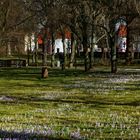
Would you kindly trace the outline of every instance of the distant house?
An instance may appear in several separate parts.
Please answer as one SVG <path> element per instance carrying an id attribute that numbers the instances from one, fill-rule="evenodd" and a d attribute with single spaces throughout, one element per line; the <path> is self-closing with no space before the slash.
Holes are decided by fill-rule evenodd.
<path id="1" fill-rule="evenodd" d="M 126 52 L 127 44 L 127 23 L 125 18 L 121 17 L 117 20 L 115 27 L 116 37 L 116 47 L 117 47 L 119 52 Z"/>
<path id="2" fill-rule="evenodd" d="M 57 32 L 55 35 L 55 45 L 54 43 L 55 47 L 55 51 L 54 49 L 55 53 L 61 53 L 59 52 L 63 53 L 64 51 L 63 49 L 62 36 L 60 32 Z M 44 45 L 48 48 L 47 49 L 48 54 L 51 54 L 52 52 L 52 46 L 51 42 L 52 44 L 51 37 L 51 36 L 49 32 L 47 32 L 47 34 Z M 70 45 L 71 35 L 70 31 L 66 30 L 65 31 L 65 42 L 66 52 L 69 53 L 70 51 Z M 42 43 L 43 45 L 43 37 L 41 36 L 44 36 L 40 33 L 39 33 L 38 37 L 37 41 L 38 39 L 38 44 L 40 47 Z"/>
<path id="3" fill-rule="evenodd" d="M 28 35 L 30 34 L 26 34 L 24 38 L 25 45 L 25 49 L 24 47 L 26 53 L 29 49 L 31 52 L 35 49 L 35 35 L 33 32 L 32 34 Z"/>

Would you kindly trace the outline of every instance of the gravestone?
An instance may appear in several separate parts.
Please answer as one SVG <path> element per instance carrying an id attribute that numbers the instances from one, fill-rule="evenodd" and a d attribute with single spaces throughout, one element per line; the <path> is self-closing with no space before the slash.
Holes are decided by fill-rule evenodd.
<path id="1" fill-rule="evenodd" d="M 47 67 L 43 67 L 42 70 L 42 78 L 48 78 L 48 71 Z"/>

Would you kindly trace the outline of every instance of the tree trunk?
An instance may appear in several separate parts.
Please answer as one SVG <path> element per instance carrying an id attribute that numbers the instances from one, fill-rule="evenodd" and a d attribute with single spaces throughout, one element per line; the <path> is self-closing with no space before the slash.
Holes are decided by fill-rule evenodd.
<path id="1" fill-rule="evenodd" d="M 83 23 L 82 36 L 82 41 L 84 52 L 84 62 L 85 72 L 87 72 L 88 71 L 90 67 L 89 66 L 89 58 L 88 45 L 88 41 L 87 28 L 88 25 L 87 24 L 85 20 Z"/>
<path id="2" fill-rule="evenodd" d="M 29 37 L 27 48 L 27 65 L 29 66 L 30 65 L 30 61 L 31 49 L 31 34 Z M 19 54 L 18 47 L 17 49 L 17 50 Z"/>
<path id="3" fill-rule="evenodd" d="M 128 26 L 127 28 L 127 42 L 126 55 L 126 65 L 130 65 L 132 62 L 132 45 L 130 43 L 130 34 Z"/>
<path id="4" fill-rule="evenodd" d="M 110 43 L 109 42 L 111 42 L 109 41 L 109 35 L 108 32 L 110 31 L 110 27 L 109 27 L 109 20 L 107 19 L 105 20 L 105 26 L 106 26 L 107 31 L 105 31 L 105 34 L 106 34 L 106 45 L 107 45 L 107 54 L 109 58 L 109 61 L 111 59 L 111 53 L 110 50 L 111 48 L 110 48 Z M 107 31 L 109 31 L 107 32 Z M 110 63 L 110 62 L 109 62 Z"/>
<path id="5" fill-rule="evenodd" d="M 88 66 L 89 62 L 89 56 L 88 49 L 87 40 L 87 36 L 85 36 L 84 35 L 83 40 L 84 54 L 85 57 L 84 61 L 85 71 L 86 73 L 89 69 L 89 64 Z M 86 35 L 86 34 L 85 33 L 85 35 Z"/>
<path id="6" fill-rule="evenodd" d="M 30 55 L 29 57 L 30 54 L 29 49 L 29 45 L 27 45 L 27 64 L 29 67 L 30 59 Z"/>
<path id="7" fill-rule="evenodd" d="M 66 52 L 65 39 L 65 35 L 62 36 L 63 49 L 63 57 L 64 55 L 63 60 L 64 58 L 62 66 L 62 70 L 65 70 L 66 66 Z"/>
<path id="8" fill-rule="evenodd" d="M 47 64 L 47 58 L 46 47 L 44 43 L 43 42 L 42 46 L 43 53 L 42 58 L 43 56 L 42 61 L 43 65 L 42 70 L 42 78 L 47 78 L 48 76 L 48 70 L 46 66 Z"/>
<path id="9" fill-rule="evenodd" d="M 45 38 L 46 40 L 46 35 L 44 35 L 42 47 L 42 66 L 43 64 L 42 69 L 42 78 L 47 78 L 48 76 L 47 62 L 47 52 L 46 43 L 44 42 L 46 42 Z"/>
<path id="10" fill-rule="evenodd" d="M 130 65 L 132 62 L 132 48 L 127 46 L 126 53 L 126 65 Z"/>
<path id="11" fill-rule="evenodd" d="M 92 37 L 91 37 L 91 51 L 90 51 L 90 68 L 92 69 L 93 68 L 93 63 L 94 63 L 94 49 L 96 44 L 96 36 L 95 33 L 93 33 L 93 31 L 92 31 Z M 93 30 L 93 29 L 92 29 Z"/>
<path id="12" fill-rule="evenodd" d="M 110 52 L 110 53 L 111 59 L 110 57 L 111 61 L 111 73 L 116 73 L 117 71 L 117 57 L 116 42 L 116 35 L 115 38 L 110 35 L 110 32 L 109 19 L 106 19 L 105 22 L 106 29 L 106 33 L 107 39 L 106 37 L 107 43 L 107 47 L 111 49 Z"/>
<path id="13" fill-rule="evenodd" d="M 37 39 L 35 35 L 35 64 L 37 67 L 38 63 L 38 52 L 37 43 Z"/>
<path id="14" fill-rule="evenodd" d="M 104 49 L 105 48 L 101 47 L 101 63 L 104 64 Z"/>
<path id="15" fill-rule="evenodd" d="M 72 32 L 71 37 L 71 51 L 70 60 L 70 64 L 69 65 L 71 69 L 73 66 L 75 55 L 75 45 L 74 36 Z"/>
<path id="16" fill-rule="evenodd" d="M 7 44 L 7 48 L 6 46 L 7 50 L 6 48 L 7 52 L 7 56 L 10 56 L 11 54 L 11 45 L 9 41 Z"/>
<path id="17" fill-rule="evenodd" d="M 6 48 L 5 53 L 6 57 L 8 57 L 8 44 L 6 44 L 6 47 L 5 50 Z"/>
<path id="18" fill-rule="evenodd" d="M 75 52 L 74 56 L 75 54 L 74 60 L 75 70 L 77 67 L 77 55 L 80 56 L 80 52 L 78 47 L 79 45 L 79 41 L 77 40 L 75 40 Z"/>
<path id="19" fill-rule="evenodd" d="M 45 44 L 43 42 L 42 47 L 42 65 L 45 66 L 47 65 L 47 55 L 46 51 L 47 51 Z"/>
<path id="20" fill-rule="evenodd" d="M 55 42 L 54 35 L 52 32 L 52 49 L 51 62 L 51 67 L 54 68 L 55 66 L 55 44 L 54 46 Z"/>
<path id="21" fill-rule="evenodd" d="M 116 73 L 117 71 L 117 52 L 115 43 L 113 42 L 113 38 L 111 37 L 109 37 L 110 41 L 109 42 L 111 50 L 111 71 L 112 73 Z"/>

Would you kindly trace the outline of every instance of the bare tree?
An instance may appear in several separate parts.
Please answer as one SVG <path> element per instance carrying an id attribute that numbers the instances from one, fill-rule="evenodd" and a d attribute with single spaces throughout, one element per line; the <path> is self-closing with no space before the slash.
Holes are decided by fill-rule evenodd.
<path id="1" fill-rule="evenodd" d="M 11 49 L 11 42 L 15 41 L 15 44 L 19 46 L 19 40 L 21 45 L 21 38 L 24 37 L 25 34 L 30 31 L 31 27 L 30 29 L 31 26 L 30 26 L 32 22 L 31 21 L 33 15 L 29 14 L 24 8 L 22 1 L 16 0 L 2 0 L 0 3 L 0 38 L 1 46 L 3 46 L 3 42 L 7 48 L 5 49 L 10 51 Z M 10 54 L 8 53 L 10 52 L 6 51 L 7 53 L 5 54 Z M 33 28 L 33 24 L 32 23 L 32 28 Z M 20 49 L 21 48 L 17 49 L 20 50 Z M 23 41 L 22 43 L 24 43 Z"/>
<path id="2" fill-rule="evenodd" d="M 119 19 L 121 17 L 125 17 L 127 24 L 128 38 L 127 36 L 128 41 L 126 54 L 127 62 L 131 60 L 131 49 L 132 51 L 129 41 L 129 34 L 130 36 L 129 28 L 129 24 L 137 17 L 136 8 L 134 8 L 134 1 L 128 0 L 102 0 L 100 1 L 101 6 L 104 10 L 104 14 L 105 18 L 104 22 L 101 24 L 103 24 L 103 28 L 106 32 L 107 36 L 108 44 L 111 49 L 111 71 L 114 73 L 118 72 L 117 71 L 117 53 L 115 41 L 116 32 L 115 31 L 115 24 L 118 18 Z"/>
<path id="3" fill-rule="evenodd" d="M 90 65 L 91 62 L 93 62 L 93 55 L 91 55 L 91 60 L 89 56 L 90 44 L 90 39 L 91 37 L 93 41 L 93 33 L 94 33 L 96 29 L 92 27 L 95 27 L 95 25 L 98 15 L 102 14 L 101 13 L 100 9 L 102 8 L 98 7 L 98 3 L 95 1 L 88 0 L 82 1 L 76 0 L 78 1 L 67 1 L 67 9 L 66 11 L 68 19 L 66 23 L 66 21 L 63 21 L 64 23 L 65 24 L 70 28 L 72 33 L 77 37 L 83 46 L 84 50 L 84 59 L 85 71 L 89 70 L 91 66 Z M 93 45 L 91 48 L 92 53 L 90 54 L 93 54 Z M 71 55 L 71 60 L 73 59 L 73 55 Z M 73 48 L 72 50 L 74 50 Z"/>

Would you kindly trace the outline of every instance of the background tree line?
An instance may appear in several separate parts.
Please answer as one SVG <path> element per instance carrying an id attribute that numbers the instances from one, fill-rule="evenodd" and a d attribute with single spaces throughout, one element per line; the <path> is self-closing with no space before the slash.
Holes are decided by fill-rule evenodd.
<path id="1" fill-rule="evenodd" d="M 115 23 L 117 19 L 121 17 L 125 17 L 127 22 L 128 41 L 126 53 L 126 64 L 130 64 L 132 59 L 132 47 L 131 43 L 132 37 L 132 33 L 136 35 L 139 31 L 139 28 L 135 33 L 131 31 L 132 27 L 137 28 L 136 24 L 133 22 L 136 18 L 139 26 L 140 24 L 140 4 L 139 0 L 82 0 L 84 1 L 78 0 L 1 0 L 0 5 L 0 43 L 8 48 L 8 44 L 11 38 L 18 37 L 22 34 L 26 34 L 30 35 L 34 32 L 37 38 L 38 33 L 41 31 L 43 36 L 43 42 L 45 43 L 47 41 L 48 35 L 51 40 L 52 51 L 51 58 L 51 66 L 54 67 L 55 58 L 54 45 L 55 40 L 58 32 L 61 34 L 63 46 L 64 54 L 64 63 L 63 68 L 65 69 L 66 65 L 69 65 L 69 67 L 73 67 L 73 65 L 76 60 L 76 51 L 78 46 L 81 45 L 83 46 L 84 56 L 84 62 L 85 72 L 93 68 L 94 59 L 94 55 L 93 51 L 96 44 L 100 43 L 104 47 L 110 48 L 111 62 L 111 72 L 117 72 L 117 52 L 115 44 Z M 67 28 L 71 33 L 71 52 L 69 60 L 69 64 L 67 64 L 67 58 L 65 42 L 65 31 Z M 42 46 L 42 58 L 43 66 L 47 66 L 47 51 L 44 43 Z M 44 29 L 43 31 L 40 29 Z M 20 38 L 18 41 L 20 42 Z"/>

